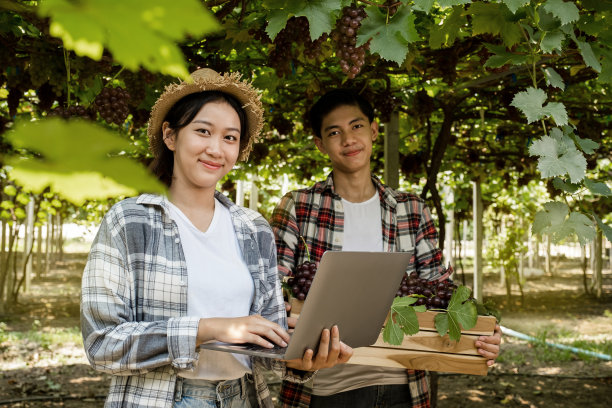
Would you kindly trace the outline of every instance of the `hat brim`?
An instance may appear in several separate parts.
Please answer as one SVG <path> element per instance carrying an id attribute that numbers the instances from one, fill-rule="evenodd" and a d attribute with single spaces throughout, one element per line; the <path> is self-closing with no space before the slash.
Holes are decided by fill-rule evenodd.
<path id="1" fill-rule="evenodd" d="M 237 160 L 243 160 L 247 159 L 254 143 L 259 136 L 263 126 L 263 109 L 259 93 L 249 82 L 240 80 L 241 76 L 238 72 L 222 75 L 211 69 L 203 68 L 192 73 L 193 82 L 184 82 L 168 85 L 163 93 L 156 102 L 152 109 L 147 131 L 151 151 L 155 157 L 159 157 L 164 147 L 162 132 L 162 124 L 167 114 L 175 103 L 187 95 L 204 91 L 220 91 L 231 95 L 239 101 L 246 114 L 248 128 L 246 133 L 248 140 L 246 144 L 241 143 L 242 149 Z"/>

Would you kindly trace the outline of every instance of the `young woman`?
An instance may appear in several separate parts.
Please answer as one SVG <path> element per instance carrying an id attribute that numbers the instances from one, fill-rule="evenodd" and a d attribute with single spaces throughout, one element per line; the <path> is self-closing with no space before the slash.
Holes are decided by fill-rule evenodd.
<path id="1" fill-rule="evenodd" d="M 91 250 L 83 276 L 81 308 L 82 329 L 85 350 L 92 367 L 113 374 L 106 407 L 230 407 L 273 406 L 261 369 L 274 369 L 285 379 L 302 382 L 310 378 L 312 371 L 347 361 L 353 351 L 340 342 L 337 328 L 322 333 L 319 351 L 315 357 L 309 349 L 301 359 L 286 361 L 260 359 L 197 348 L 206 341 L 248 342 L 270 347 L 285 346 L 289 338 L 286 328 L 286 315 L 278 278 L 274 237 L 267 222 L 260 214 L 236 205 L 216 190 L 216 183 L 228 173 L 239 159 L 246 159 L 263 123 L 261 103 L 257 91 L 237 74 L 221 75 L 209 69 L 200 69 L 192 74 L 193 81 L 168 86 L 153 108 L 148 129 L 150 146 L 154 156 L 153 171 L 168 187 L 168 197 L 146 194 L 119 202 L 105 215 Z"/>

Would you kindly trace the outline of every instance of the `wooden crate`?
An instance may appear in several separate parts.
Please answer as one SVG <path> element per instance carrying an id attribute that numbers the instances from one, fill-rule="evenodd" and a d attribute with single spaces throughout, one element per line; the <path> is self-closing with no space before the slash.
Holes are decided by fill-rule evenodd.
<path id="1" fill-rule="evenodd" d="M 442 337 L 435 331 L 434 319 L 438 312 L 427 311 L 418 314 L 420 332 L 411 336 L 405 336 L 401 345 L 395 346 L 382 341 L 382 332 L 376 343 L 371 346 L 354 349 L 354 355 L 347 364 L 373 365 L 378 366 L 458 373 L 480 375 L 486 375 L 488 371 L 485 358 L 479 355 L 473 342 L 481 335 L 492 335 L 494 331 L 496 320 L 494 316 L 479 316 L 475 327 L 469 330 L 464 330 L 459 341 L 453 341 L 446 335 Z M 293 298 L 291 302 L 292 308 L 291 315 L 299 315 L 303 302 Z"/>

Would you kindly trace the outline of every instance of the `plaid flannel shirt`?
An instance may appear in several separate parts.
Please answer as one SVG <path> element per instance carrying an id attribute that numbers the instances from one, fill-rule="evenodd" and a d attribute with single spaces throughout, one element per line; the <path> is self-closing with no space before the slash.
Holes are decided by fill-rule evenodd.
<path id="1" fill-rule="evenodd" d="M 288 275 L 300 264 L 308 260 L 304 244 L 300 237 L 304 238 L 310 252 L 311 260 L 318 263 L 324 252 L 328 250 L 342 251 L 344 224 L 344 216 L 341 198 L 334 190 L 332 173 L 326 180 L 309 188 L 297 190 L 286 194 L 273 212 L 271 225 L 275 234 L 278 254 L 278 270 L 283 275 Z M 417 271 L 420 277 L 429 280 L 445 280 L 452 270 L 446 270 L 442 263 L 442 254 L 437 244 L 438 236 L 432 217 L 423 200 L 412 194 L 396 191 L 382 184 L 378 178 L 372 175 L 372 180 L 379 194 L 381 206 L 381 217 L 383 236 L 383 248 L 390 252 L 399 252 L 415 248 L 415 255 L 406 272 Z M 429 407 L 428 388 L 425 371 L 407 370 L 413 408 Z M 310 400 L 310 390 L 306 385 L 283 382 L 280 399 L 284 407 L 308 407 Z"/>
<path id="2" fill-rule="evenodd" d="M 105 407 L 172 407 L 177 383 L 183 380 L 177 376 L 178 369 L 193 369 L 198 357 L 196 346 L 199 316 L 187 316 L 187 269 L 177 225 L 169 216 L 167 198 L 155 195 L 143 195 L 118 202 L 105 215 L 91 249 L 82 280 L 81 323 L 85 352 L 93 368 L 113 375 Z M 236 205 L 217 191 L 216 198 L 229 209 L 242 254 L 254 281 L 254 298 L 250 311 L 286 327 L 286 316 L 277 269 L 274 238 L 266 220 L 258 213 Z M 283 378 L 295 381 L 305 381 L 311 375 L 288 370 L 280 360 L 253 359 L 253 374 L 260 406 L 273 407 L 270 394 L 264 379 L 262 368 L 274 370 Z"/>

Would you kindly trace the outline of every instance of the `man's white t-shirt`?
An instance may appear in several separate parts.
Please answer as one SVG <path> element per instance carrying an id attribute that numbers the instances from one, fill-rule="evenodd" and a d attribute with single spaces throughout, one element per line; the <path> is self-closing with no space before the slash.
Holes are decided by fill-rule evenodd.
<path id="1" fill-rule="evenodd" d="M 395 369 L 382 367 L 344 364 L 333 367 L 319 370 L 313 380 L 313 394 L 324 396 L 372 385 L 387 384 L 391 385 L 398 384 L 408 384 L 408 379 L 405 369 Z M 352 203 L 342 198 L 344 217 L 344 226 L 342 251 L 383 251 L 382 220 L 379 192 L 377 191 L 372 198 L 360 203 Z"/>
<path id="2" fill-rule="evenodd" d="M 254 283 L 244 260 L 239 246 L 229 210 L 215 199 L 215 208 L 212 221 L 206 232 L 199 231 L 178 207 L 170 203 L 170 216 L 177 224 L 188 271 L 187 291 L 188 295 L 187 307 L 189 316 L 197 316 L 202 318 L 223 317 L 237 317 L 248 316 L 254 295 Z M 194 370 L 183 370 L 178 373 L 180 377 L 213 380 L 224 380 L 240 378 L 246 373 L 252 372 L 249 356 L 209 350 L 200 350 L 198 362 Z"/>

